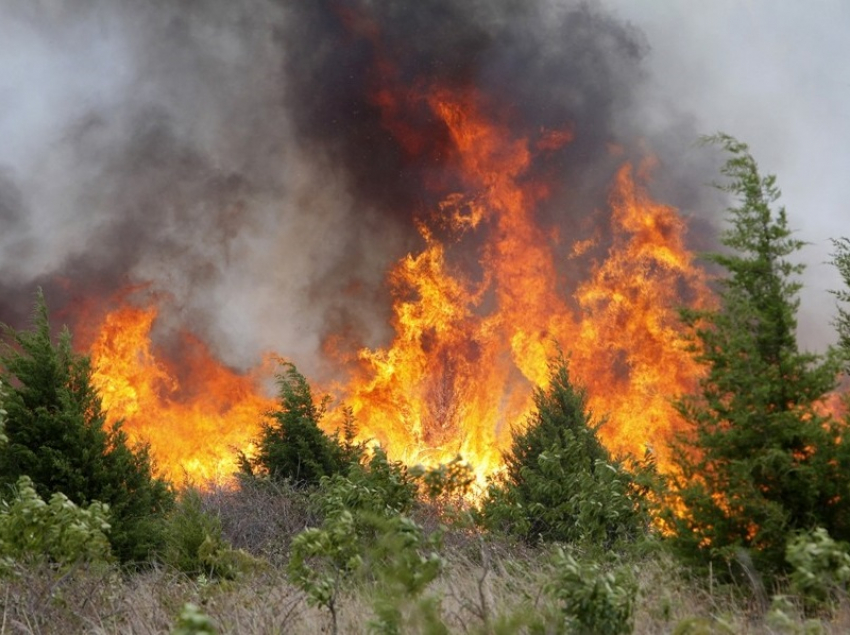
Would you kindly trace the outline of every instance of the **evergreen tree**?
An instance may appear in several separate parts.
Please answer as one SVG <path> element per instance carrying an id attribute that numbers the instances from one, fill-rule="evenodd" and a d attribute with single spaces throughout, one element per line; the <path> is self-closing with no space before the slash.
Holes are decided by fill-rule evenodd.
<path id="1" fill-rule="evenodd" d="M 55 346 L 51 339 L 48 313 L 43 296 L 39 291 L 32 330 L 20 331 L 5 327 L 5 340 L 0 356 L 0 365 L 7 388 L 0 405 L 6 412 L 6 443 L 0 446 L 0 485 L 11 486 L 22 476 L 29 476 L 42 499 L 60 491 L 78 506 L 100 501 L 109 505 L 111 530 L 109 537 L 115 554 L 124 561 L 147 559 L 161 544 L 161 516 L 173 503 L 173 495 L 167 483 L 152 476 L 151 461 L 146 447 L 130 448 L 120 422 L 107 427 L 100 398 L 92 384 L 89 358 L 73 352 L 69 330 L 63 330 Z"/>
<path id="2" fill-rule="evenodd" d="M 839 343 L 844 354 L 847 371 L 850 375 L 850 239 L 845 237 L 832 241 L 836 250 L 833 256 L 833 262 L 842 278 L 845 285 L 844 289 L 833 292 L 839 301 L 838 314 L 836 325 L 839 337 Z"/>
<path id="3" fill-rule="evenodd" d="M 597 436 L 598 426 L 588 409 L 585 391 L 572 383 L 566 361 L 559 357 L 550 363 L 549 386 L 545 389 L 537 389 L 534 396 L 536 408 L 524 430 L 515 432 L 510 449 L 504 456 L 506 469 L 503 479 L 490 487 L 481 512 L 486 525 L 522 536 L 528 542 L 546 540 L 591 543 L 608 547 L 619 539 L 632 538 L 644 527 L 646 519 L 641 502 L 642 492 L 633 475 L 612 458 Z"/>
<path id="4" fill-rule="evenodd" d="M 345 444 L 340 443 L 336 437 L 325 434 L 318 426 L 325 413 L 326 399 L 316 404 L 307 381 L 292 363 L 286 363 L 284 372 L 277 375 L 279 390 L 279 408 L 269 413 L 270 421 L 263 423 L 256 457 L 250 461 L 242 455 L 240 459 L 244 470 L 252 474 L 257 471 L 265 472 L 275 479 L 287 479 L 298 485 L 317 485 L 322 476 L 338 473 L 359 457 L 359 447 L 353 444 L 353 421 L 349 410 L 346 415 L 345 432 Z"/>
<path id="5" fill-rule="evenodd" d="M 672 490 L 680 505 L 667 515 L 679 553 L 698 562 L 751 562 L 767 576 L 783 570 L 785 543 L 793 531 L 822 526 L 834 537 L 850 538 L 848 453 L 839 424 L 818 408 L 819 403 L 834 387 L 839 365 L 835 351 L 817 355 L 798 351 L 796 335 L 799 284 L 794 279 L 804 268 L 788 259 L 804 245 L 792 237 L 784 208 L 773 209 L 780 194 L 773 175 L 762 177 L 746 145 L 724 134 L 705 139 L 721 146 L 731 155 L 721 172 L 730 180 L 719 187 L 735 196 L 738 204 L 728 209 L 730 227 L 720 237 L 728 252 L 709 254 L 709 259 L 727 272 L 720 281 L 718 309 L 682 312 L 692 352 L 706 370 L 696 394 L 684 396 L 675 404 L 688 425 L 672 446 L 679 471 L 672 479 Z"/>

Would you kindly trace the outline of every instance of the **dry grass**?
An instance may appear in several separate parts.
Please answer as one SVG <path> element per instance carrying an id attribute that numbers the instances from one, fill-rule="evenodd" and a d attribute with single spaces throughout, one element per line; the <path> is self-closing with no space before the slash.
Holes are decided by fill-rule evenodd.
<path id="1" fill-rule="evenodd" d="M 233 581 L 212 583 L 187 577 L 160 567 L 130 574 L 111 566 L 75 568 L 64 572 L 45 566 L 19 568 L 13 576 L 0 581 L 1 633 L 46 634 L 154 634 L 170 632 L 184 603 L 194 602 L 215 621 L 221 633 L 314 635 L 329 631 L 329 614 L 306 604 L 305 597 L 287 581 L 282 569 L 271 566 Z M 450 633 L 492 633 L 504 617 L 530 613 L 555 615 L 557 608 L 544 591 L 549 572 L 545 553 L 512 553 L 488 548 L 478 554 L 451 553 L 445 573 L 427 592 L 440 599 L 441 615 Z M 756 610 L 742 588 L 709 588 L 687 581 L 674 563 L 664 556 L 653 556 L 639 566 L 640 589 L 634 633 L 746 633 L 757 634 L 805 632 L 803 618 L 790 611 L 785 627 Z M 344 592 L 339 609 L 340 633 L 352 634 L 367 633 L 372 614 L 373 591 L 364 585 Z M 834 634 L 850 632 L 850 609 L 844 604 L 831 618 L 818 621 L 820 632 Z M 417 607 L 414 602 L 405 610 L 415 622 Z M 413 625 L 408 632 L 420 632 Z"/>
<path id="2" fill-rule="evenodd" d="M 328 612 L 308 605 L 304 595 L 287 581 L 284 564 L 292 537 L 315 522 L 304 494 L 285 488 L 265 485 L 244 487 L 241 491 L 217 490 L 204 495 L 204 508 L 220 517 L 225 537 L 236 547 L 245 549 L 269 563 L 265 567 L 245 574 L 234 581 L 214 582 L 193 578 L 161 566 L 128 572 L 112 565 L 80 565 L 64 571 L 47 565 L 18 566 L 11 576 L 0 577 L 0 634 L 157 634 L 170 632 L 185 603 L 192 602 L 215 621 L 220 633 L 316 635 L 331 630 Z M 499 541 L 486 541 L 475 531 L 452 530 L 444 538 L 445 572 L 426 590 L 426 597 L 438 599 L 439 615 L 450 633 L 482 634 L 524 632 L 521 623 L 529 615 L 557 616 L 559 607 L 546 589 L 554 571 L 548 552 Z M 850 633 L 850 605 L 843 603 L 834 614 L 809 624 L 792 605 L 781 615 L 766 613 L 764 602 L 755 602 L 752 589 L 689 580 L 681 566 L 662 550 L 632 561 L 639 585 L 635 621 L 635 634 L 673 633 L 692 635 L 715 633 L 771 634 L 820 632 L 827 634 Z M 377 590 L 363 582 L 344 590 L 338 604 L 339 632 L 348 635 L 368 632 Z M 413 600 L 402 609 L 409 621 L 406 632 L 422 633 L 422 605 Z M 417 519 L 423 526 L 434 528 L 439 524 L 432 510 L 423 509 Z"/>

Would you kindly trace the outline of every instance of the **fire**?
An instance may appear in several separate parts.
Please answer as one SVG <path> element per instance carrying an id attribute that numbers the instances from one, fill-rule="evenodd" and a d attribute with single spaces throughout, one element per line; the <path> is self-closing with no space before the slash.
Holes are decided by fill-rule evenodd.
<path id="1" fill-rule="evenodd" d="M 434 465 L 461 456 L 473 466 L 480 481 L 499 469 L 513 429 L 524 424 L 533 406 L 533 389 L 546 385 L 549 362 L 560 348 L 569 359 L 574 380 L 586 387 L 594 415 L 607 421 L 599 433 L 613 452 L 640 455 L 652 447 L 662 469 L 670 466 L 665 443 L 678 423 L 669 399 L 693 389 L 699 370 L 679 340 L 677 306 L 706 306 L 711 295 L 685 244 L 686 223 L 675 209 L 653 202 L 644 187 L 652 161 L 635 168 L 624 159 L 611 188 L 607 210 L 587 210 L 596 230 L 568 235 L 540 211 L 556 187 L 538 166 L 573 142 L 577 132 L 568 121 L 559 126 L 513 131 L 510 110 L 470 87 L 451 87 L 425 79 L 404 83 L 381 43 L 378 27 L 358 11 L 338 10 L 348 29 L 372 44 L 375 60 L 368 100 L 401 154 L 439 167 L 423 176 L 423 199 L 440 201 L 416 219 L 422 247 L 398 261 L 387 277 L 393 300 L 393 338 L 386 347 L 358 350 L 354 365 L 345 349 L 349 333 L 327 333 L 324 351 L 351 371 L 350 379 L 337 388 L 340 403 L 352 407 L 363 440 L 379 441 L 393 459 Z M 123 419 L 132 438 L 148 440 L 165 474 L 180 478 L 184 469 L 194 479 L 219 478 L 234 468 L 234 447 L 245 448 L 255 436 L 264 411 L 272 404 L 259 395 L 256 382 L 219 366 L 199 340 L 183 335 L 185 358 L 178 364 L 155 356 L 148 337 L 157 310 L 124 307 L 108 316 L 92 349 L 98 384 L 110 413 Z M 625 154 L 611 143 L 611 158 Z"/>
<path id="2" fill-rule="evenodd" d="M 685 224 L 675 209 L 654 202 L 635 183 L 631 166 L 625 165 L 618 173 L 611 196 L 613 243 L 605 259 L 596 266 L 589 280 L 581 284 L 576 293 L 581 315 L 580 328 L 572 346 L 574 372 L 589 391 L 589 405 L 598 414 L 607 416 L 608 422 L 600 432 L 611 450 L 639 455 L 648 448 L 654 451 L 662 467 L 668 466 L 667 443 L 679 420 L 669 400 L 692 390 L 701 371 L 685 348 L 680 333 L 677 312 L 677 306 L 705 307 L 711 300 L 703 271 L 694 265 L 693 257 L 684 244 Z"/>
<path id="3" fill-rule="evenodd" d="M 607 422 L 600 430 L 604 441 L 616 453 L 639 455 L 652 446 L 662 468 L 669 466 L 665 442 L 678 423 L 669 399 L 692 388 L 699 371 L 680 342 L 676 307 L 684 302 L 703 307 L 710 293 L 684 242 L 686 225 L 675 209 L 655 203 L 640 184 L 651 166 L 622 165 L 610 190 L 608 225 L 591 238 L 564 236 L 538 222 L 538 206 L 548 198 L 550 187 L 530 170 L 534 158 L 572 142 L 572 129 L 542 130 L 526 136 L 513 134 L 507 124 L 486 117 L 487 104 L 474 92 L 439 89 L 404 99 L 421 101 L 445 127 L 456 190 L 443 193 L 442 202 L 417 221 L 423 247 L 400 260 L 387 277 L 394 298 L 392 324 L 396 335 L 387 347 L 361 350 L 350 380 L 339 390 L 340 402 L 352 407 L 363 438 L 381 443 L 393 459 L 432 465 L 461 456 L 472 465 L 480 481 L 499 468 L 513 428 L 522 427 L 533 406 L 533 389 L 545 385 L 551 358 L 560 347 L 569 358 L 574 379 L 587 388 L 592 411 Z M 249 449 L 272 402 L 261 394 L 256 376 L 242 376 L 220 365 L 198 338 L 184 332 L 176 355 L 154 350 L 150 336 L 158 309 L 124 306 L 107 315 L 91 348 L 95 384 L 112 419 L 123 419 L 130 439 L 149 442 L 160 472 L 175 481 L 224 481 L 236 468 L 235 449 Z M 382 93 L 388 119 L 400 117 L 398 101 Z M 395 121 L 388 129 L 410 137 L 412 129 Z M 408 140 L 404 145 L 413 153 L 423 145 Z M 580 281 L 573 278 L 582 266 L 587 270 Z"/>
<path id="4" fill-rule="evenodd" d="M 91 347 L 94 384 L 102 396 L 103 405 L 112 421 L 121 420 L 130 440 L 149 443 L 158 473 L 179 484 L 185 481 L 198 484 L 226 482 L 236 470 L 236 449 L 247 450 L 258 432 L 264 414 L 273 404 L 262 395 L 255 378 L 237 374 L 218 363 L 203 343 L 190 334 L 183 332 L 179 348 L 182 354 L 179 366 L 172 360 L 159 357 L 151 344 L 151 330 L 158 313 L 157 308 L 142 308 L 126 305 L 107 314 Z"/>
<path id="5" fill-rule="evenodd" d="M 543 131 L 537 140 L 515 135 L 506 127 L 485 118 L 481 101 L 474 92 L 453 93 L 439 89 L 420 97 L 447 128 L 462 191 L 449 193 L 434 212 L 419 223 L 424 248 L 402 259 L 388 277 L 394 295 L 393 340 L 387 348 L 360 351 L 360 369 L 344 392 L 365 437 L 379 441 L 391 455 L 410 463 L 447 461 L 459 454 L 471 463 L 480 479 L 498 469 L 513 426 L 522 426 L 532 406 L 533 388 L 545 385 L 549 361 L 559 345 L 570 358 L 574 379 L 587 387 L 593 412 L 608 419 L 600 434 L 614 451 L 641 455 L 651 445 L 663 467 L 667 465 L 666 439 L 677 420 L 669 398 L 691 388 L 699 370 L 679 342 L 676 307 L 685 300 L 701 305 L 710 294 L 684 243 L 685 225 L 675 209 L 654 203 L 635 180 L 631 165 L 621 167 L 610 195 L 612 245 L 593 266 L 586 282 L 566 279 L 557 253 L 562 238 L 537 223 L 537 206 L 548 196 L 548 187 L 528 172 L 535 152 L 545 152 L 572 141 L 571 130 Z M 477 261 L 483 274 L 474 280 L 450 256 L 473 234 L 478 242 Z M 593 247 L 592 241 L 576 242 L 573 252 L 577 258 Z M 572 303 L 564 289 L 576 289 Z"/>

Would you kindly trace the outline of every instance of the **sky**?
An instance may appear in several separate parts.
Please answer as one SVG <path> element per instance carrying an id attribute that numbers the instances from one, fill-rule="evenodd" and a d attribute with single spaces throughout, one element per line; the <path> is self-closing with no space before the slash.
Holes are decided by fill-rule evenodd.
<path id="1" fill-rule="evenodd" d="M 808 244 L 800 255 L 807 267 L 800 312 L 800 340 L 803 345 L 816 349 L 833 340 L 834 301 L 827 291 L 840 287 L 840 280 L 830 261 L 831 238 L 850 235 L 850 42 L 850 4 L 841 0 L 816 0 L 804 3 L 787 0 L 714 0 L 702 4 L 683 0 L 653 0 L 645 2 L 607 0 L 606 5 L 644 32 L 650 47 L 646 62 L 652 78 L 646 87 L 658 126 L 665 126 L 664 108 L 657 106 L 659 99 L 669 109 L 691 114 L 700 133 L 727 132 L 747 143 L 763 172 L 776 174 L 791 228 Z"/>
<path id="2" fill-rule="evenodd" d="M 74 7 L 61 0 L 0 0 L 0 294 L 31 293 L 33 283 L 50 274 L 74 272 L 95 284 L 111 270 L 166 280 L 171 293 L 186 300 L 176 318 L 201 330 L 227 363 L 245 367 L 256 361 L 258 350 L 279 350 L 300 360 L 316 353 L 319 331 L 336 315 L 346 273 L 354 271 L 364 280 L 380 281 L 410 236 L 368 209 L 357 209 L 329 166 L 305 161 L 297 145 L 293 122 L 284 106 L 288 88 L 274 85 L 281 63 L 281 39 L 256 34 L 285 32 L 287 3 L 276 0 L 132 3 L 91 0 Z M 635 28 L 645 45 L 644 80 L 636 85 L 638 110 L 628 113 L 651 138 L 673 128 L 692 134 L 727 132 L 748 143 L 763 171 L 777 174 L 791 226 L 809 244 L 801 255 L 808 267 L 802 296 L 800 336 L 805 347 L 821 348 L 834 339 L 830 324 L 835 306 L 828 292 L 841 284 L 829 261 L 831 237 L 850 235 L 850 37 L 850 3 L 839 0 L 714 0 L 702 3 L 685 0 L 600 0 L 600 5 Z M 369 298 L 362 309 L 346 305 L 367 332 L 375 321 Z M 368 250 L 377 230 L 394 250 Z M 698 162 L 705 150 L 692 146 L 680 160 Z M 539 0 L 557 9 L 564 0 Z M 341 226 L 353 228 L 343 235 L 332 228 Z M 358 257 L 333 260 L 340 252 Z M 276 249 L 263 249 L 272 238 Z"/>

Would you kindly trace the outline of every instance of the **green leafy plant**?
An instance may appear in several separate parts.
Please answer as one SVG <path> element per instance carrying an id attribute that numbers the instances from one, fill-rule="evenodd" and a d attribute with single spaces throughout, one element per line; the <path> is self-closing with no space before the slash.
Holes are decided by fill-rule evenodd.
<path id="1" fill-rule="evenodd" d="M 524 431 L 515 433 L 510 450 L 505 456 L 506 472 L 502 478 L 492 483 L 482 506 L 481 517 L 485 526 L 521 536 L 530 543 L 541 540 L 592 543 L 608 547 L 620 540 L 630 539 L 642 534 L 647 527 L 648 520 L 643 501 L 644 490 L 623 464 L 612 458 L 597 436 L 598 427 L 587 408 L 585 391 L 573 385 L 565 358 L 559 357 L 550 363 L 549 387 L 535 392 L 536 409 Z"/>
<path id="2" fill-rule="evenodd" d="M 317 403 L 314 398 L 308 382 L 292 363 L 283 363 L 284 369 L 277 377 L 279 392 L 279 408 L 268 413 L 269 420 L 262 424 L 257 453 L 252 460 L 240 453 L 241 468 L 249 474 L 266 474 L 275 480 L 289 480 L 296 485 L 315 486 L 322 477 L 342 472 L 359 459 L 361 447 L 354 442 L 355 431 L 353 417 L 350 410 L 346 411 L 343 427 L 343 441 L 339 440 L 339 435 L 331 436 L 322 431 L 318 424 L 325 415 L 328 399 L 323 399 Z"/>
<path id="3" fill-rule="evenodd" d="M 786 548 L 786 559 L 792 568 L 790 579 L 791 588 L 803 601 L 806 606 L 817 608 L 827 608 L 834 605 L 838 600 L 846 596 L 847 587 L 850 582 L 850 556 L 846 544 L 841 544 L 831 538 L 824 528 L 817 528 L 811 531 L 800 532 L 789 541 Z"/>
<path id="4" fill-rule="evenodd" d="M 398 604 L 420 594 L 424 588 L 440 571 L 442 562 L 437 553 L 439 535 L 427 536 L 415 522 L 403 514 L 415 501 L 416 483 L 403 465 L 388 461 L 382 451 L 376 450 L 367 470 L 361 467 L 352 468 L 350 478 L 338 474 L 323 478 L 316 498 L 323 518 L 321 527 L 307 529 L 293 539 L 288 566 L 289 578 L 306 593 L 310 603 L 327 609 L 330 613 L 333 632 L 337 632 L 337 604 L 340 591 L 348 580 L 356 579 L 375 584 L 380 591 L 376 598 L 376 627 L 387 633 L 397 631 L 401 617 Z"/>
<path id="5" fill-rule="evenodd" d="M 5 328 L 5 339 L 0 350 L 0 374 L 6 387 L 0 405 L 6 412 L 6 443 L 0 445 L 0 484 L 12 485 L 22 476 L 28 476 L 42 499 L 60 491 L 78 506 L 100 501 L 109 505 L 111 529 L 109 537 L 115 554 L 123 561 L 148 559 L 162 545 L 162 518 L 173 502 L 173 494 L 168 483 L 152 476 L 151 461 L 146 446 L 131 448 L 119 422 L 108 427 L 99 395 L 92 384 L 89 359 L 73 352 L 70 332 L 65 328 L 55 345 L 51 339 L 47 307 L 39 292 L 31 331 L 21 331 Z"/>
<path id="6" fill-rule="evenodd" d="M 559 602 L 569 632 L 585 635 L 624 635 L 632 632 L 634 608 L 637 591 L 637 584 L 631 570 L 624 567 L 609 569 L 595 562 L 579 562 L 569 553 L 558 547 L 553 560 L 555 575 L 549 586 L 549 591 Z"/>
<path id="7" fill-rule="evenodd" d="M 171 635 L 216 635 L 218 631 L 212 619 L 207 615 L 196 605 L 192 603 L 186 603 L 183 607 Z"/>
<path id="8" fill-rule="evenodd" d="M 792 237 L 784 208 L 773 208 L 780 194 L 773 176 L 762 177 L 746 145 L 724 134 L 706 140 L 719 145 L 731 155 L 721 172 L 730 180 L 720 188 L 737 198 L 728 211 L 730 227 L 720 236 L 727 252 L 710 254 L 708 259 L 727 272 L 719 281 L 719 307 L 707 310 L 689 310 L 682 313 L 691 352 L 706 371 L 696 392 L 682 397 L 675 405 L 687 424 L 672 445 L 675 465 L 670 485 L 677 504 L 666 512 L 672 544 L 680 555 L 696 565 L 714 564 L 714 572 L 741 571 L 752 580 L 786 571 L 785 546 L 788 533 L 821 525 L 838 538 L 850 538 L 850 444 L 845 443 L 845 426 L 824 413 L 818 404 L 834 387 L 841 360 L 833 349 L 822 355 L 799 352 L 796 337 L 796 315 L 800 284 L 794 279 L 804 268 L 788 259 L 803 246 Z"/>
<path id="9" fill-rule="evenodd" d="M 0 558 L 7 566 L 16 561 L 29 562 L 45 560 L 60 564 L 70 564 L 79 561 L 107 561 L 111 559 L 110 546 L 107 536 L 110 529 L 108 505 L 95 501 L 84 507 L 77 506 L 61 493 L 54 493 L 47 503 L 38 494 L 31 480 L 22 475 L 14 488 L 14 495 L 9 499 L 0 501 Z"/>
<path id="10" fill-rule="evenodd" d="M 832 263 L 836 268 L 844 283 L 844 288 L 832 292 L 838 300 L 836 327 L 839 337 L 839 342 L 844 355 L 845 371 L 850 373 L 850 238 L 844 237 L 833 241 L 834 250 Z"/>
<path id="11" fill-rule="evenodd" d="M 166 545 L 162 559 L 168 564 L 183 572 L 193 576 L 202 575 L 212 578 L 224 578 L 231 579 L 258 566 L 261 562 L 244 551 L 231 548 L 223 538 L 221 522 L 218 517 L 204 510 L 202 495 L 197 489 L 189 488 L 183 492 L 177 504 L 167 520 L 166 533 Z"/>
<path id="12" fill-rule="evenodd" d="M 439 554 L 439 535 L 426 536 L 421 527 L 411 519 L 402 515 L 395 515 L 376 522 L 377 540 L 374 546 L 367 549 L 362 560 L 367 569 L 363 572 L 372 577 L 377 594 L 374 605 L 376 618 L 372 623 L 373 628 L 384 635 L 397 635 L 403 632 L 405 607 L 415 608 L 417 613 L 425 613 L 434 628 L 440 623 L 436 617 L 437 598 L 420 598 L 427 586 L 440 575 L 444 565 L 443 559 Z"/>
<path id="13" fill-rule="evenodd" d="M 9 441 L 5 434 L 5 423 L 7 414 L 6 410 L 2 408 L 5 398 L 5 392 L 2 380 L 0 380 L 0 447 Z"/>

